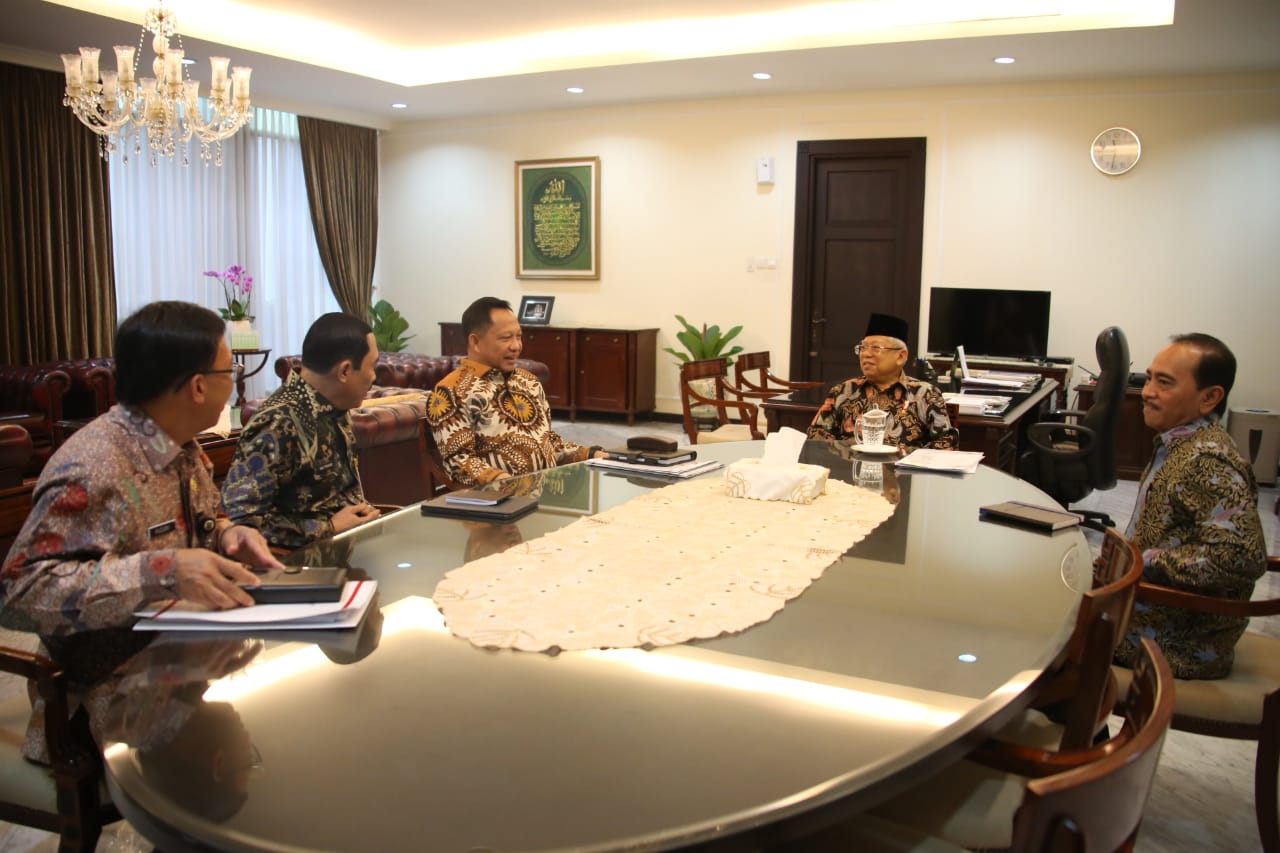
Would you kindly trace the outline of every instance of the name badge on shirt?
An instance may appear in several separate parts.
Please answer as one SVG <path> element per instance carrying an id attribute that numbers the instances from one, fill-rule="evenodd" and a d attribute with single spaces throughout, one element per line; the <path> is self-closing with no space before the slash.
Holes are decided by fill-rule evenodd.
<path id="1" fill-rule="evenodd" d="M 147 531 L 149 539 L 153 539 L 168 533 L 176 529 L 176 519 L 171 519 L 166 521 L 158 523 L 149 527 Z"/>

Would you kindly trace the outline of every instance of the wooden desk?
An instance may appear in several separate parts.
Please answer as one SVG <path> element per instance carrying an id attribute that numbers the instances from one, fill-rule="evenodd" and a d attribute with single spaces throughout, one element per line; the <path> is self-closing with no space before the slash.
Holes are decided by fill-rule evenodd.
<path id="1" fill-rule="evenodd" d="M 422 516 L 414 506 L 321 544 L 308 554 L 322 564 L 361 566 L 378 581 L 380 615 L 369 641 L 312 631 L 307 638 L 277 637 L 243 670 L 174 697 L 172 715 L 191 715 L 194 705 L 213 705 L 227 725 L 169 743 L 162 706 L 147 706 L 157 724 L 104 735 L 111 798 L 134 827 L 162 850 L 308 851 L 665 850 L 706 843 L 716 850 L 758 849 L 837 815 L 861 811 L 954 761 L 1026 705 L 1028 686 L 1061 655 L 1091 576 L 1088 544 L 1078 528 L 1050 536 L 978 521 L 978 506 L 1003 500 L 1050 501 L 1036 488 L 985 467 L 972 476 L 899 475 L 897 510 L 772 618 L 741 632 L 669 647 L 549 654 L 480 649 L 450 634 L 430 597 L 442 575 L 474 554 L 477 529 L 509 544 L 525 542 L 654 488 L 578 464 L 557 471 L 582 473 L 581 502 L 569 511 L 544 500 L 536 512 L 506 526 Z M 249 766 L 248 743 L 259 746 L 261 772 L 245 772 L 232 792 L 194 766 L 212 738 L 225 738 L 227 767 Z M 173 645 L 162 637 L 138 658 L 137 702 L 156 702 L 153 677 L 174 672 Z M 801 461 L 827 466 L 833 478 L 852 480 L 852 464 L 821 442 L 808 442 Z M 698 446 L 699 456 L 726 461 L 762 453 L 763 442 Z M 214 662 L 229 660 L 244 640 L 239 636 L 208 648 Z M 182 774 L 189 784 L 173 785 L 159 770 Z"/>
<path id="2" fill-rule="evenodd" d="M 1050 406 L 1051 399 L 1060 396 L 1058 382 L 1046 378 L 1037 389 L 1012 405 L 1002 416 L 959 415 L 953 424 L 959 431 L 959 450 L 979 451 L 984 454 L 983 464 L 1016 476 L 1017 460 L 1027 427 L 1038 420 Z M 807 430 L 829 389 L 816 388 L 799 391 L 766 400 L 761 405 L 765 412 L 769 430 L 773 432 L 783 426 L 789 426 L 803 432 Z"/>
<path id="3" fill-rule="evenodd" d="M 1115 438 L 1115 451 L 1117 474 L 1122 479 L 1139 480 L 1153 452 L 1153 442 L 1158 434 L 1145 424 L 1142 407 L 1141 388 L 1131 387 L 1126 390 Z M 1086 410 L 1093 405 L 1096 387 L 1092 382 L 1075 386 L 1076 400 L 1075 410 Z"/>

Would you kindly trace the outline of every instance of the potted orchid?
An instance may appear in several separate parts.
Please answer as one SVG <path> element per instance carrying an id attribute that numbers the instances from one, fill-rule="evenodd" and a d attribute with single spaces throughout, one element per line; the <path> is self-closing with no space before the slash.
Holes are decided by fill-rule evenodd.
<path id="1" fill-rule="evenodd" d="M 258 333 L 251 327 L 255 316 L 250 314 L 253 284 L 254 280 L 240 264 L 232 264 L 224 271 L 205 271 L 204 276 L 218 280 L 221 285 L 226 307 L 217 309 L 222 318 L 228 322 L 231 349 L 257 349 L 259 345 Z"/>
<path id="2" fill-rule="evenodd" d="M 222 286 L 227 307 L 218 310 L 224 320 L 233 321 L 252 321 L 256 318 L 249 313 L 252 295 L 253 277 L 246 274 L 246 270 L 238 264 L 234 264 L 221 272 L 214 270 L 204 272 L 204 276 L 217 279 Z"/>

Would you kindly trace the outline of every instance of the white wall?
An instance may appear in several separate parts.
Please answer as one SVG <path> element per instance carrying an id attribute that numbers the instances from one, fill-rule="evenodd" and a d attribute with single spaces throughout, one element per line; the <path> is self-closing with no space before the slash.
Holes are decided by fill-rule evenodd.
<path id="1" fill-rule="evenodd" d="M 472 299 L 489 293 L 518 303 L 520 295 L 554 295 L 556 325 L 605 324 L 659 327 L 659 346 L 677 346 L 675 312 L 696 323 L 743 324 L 747 350 L 769 348 L 781 374 L 788 371 L 796 142 L 800 140 L 894 137 L 927 137 L 922 318 L 931 285 L 1049 289 L 1053 295 L 1049 350 L 1095 368 L 1092 341 L 1103 325 L 1118 324 L 1128 334 L 1135 370 L 1142 370 L 1170 333 L 1195 330 L 1219 335 L 1234 349 L 1242 365 L 1232 405 L 1280 408 L 1280 393 L 1270 375 L 1280 355 L 1276 340 L 1280 308 L 1280 74 L 831 94 L 662 104 L 449 121 L 394 130 L 383 135 L 378 291 L 411 319 L 418 351 L 439 351 L 438 320 L 456 321 Z M 601 157 L 602 276 L 599 281 L 516 280 L 514 273 L 514 160 L 575 156 Z M 1087 151 L 1094 134 L 1114 124 L 1134 128 L 1144 144 L 1140 165 L 1124 176 L 1106 177 L 1092 168 Z M 675 411 L 676 372 L 668 355 L 659 353 L 659 410 Z M 754 164 L 759 156 L 774 156 L 778 181 L 772 188 L 756 186 Z M 778 258 L 777 270 L 747 271 L 752 257 Z"/>

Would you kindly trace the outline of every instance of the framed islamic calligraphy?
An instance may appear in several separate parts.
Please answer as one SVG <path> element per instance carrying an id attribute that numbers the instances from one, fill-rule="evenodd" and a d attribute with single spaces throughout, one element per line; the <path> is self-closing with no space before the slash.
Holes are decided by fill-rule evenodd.
<path id="1" fill-rule="evenodd" d="M 598 157 L 515 162 L 516 208 L 516 278 L 600 279 L 599 242 L 600 161 Z"/>

